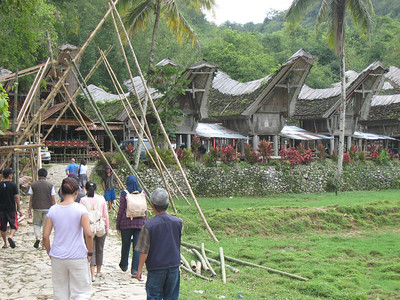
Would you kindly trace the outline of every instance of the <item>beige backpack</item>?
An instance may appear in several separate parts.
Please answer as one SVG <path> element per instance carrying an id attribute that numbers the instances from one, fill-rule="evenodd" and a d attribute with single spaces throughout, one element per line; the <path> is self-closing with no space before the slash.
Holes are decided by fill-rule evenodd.
<path id="1" fill-rule="evenodd" d="M 147 207 L 146 198 L 144 193 L 143 192 L 141 193 L 137 191 L 130 193 L 126 190 L 125 189 L 126 195 L 126 200 L 127 204 L 126 213 L 126 217 L 131 219 L 139 217 L 143 217 L 146 215 Z"/>

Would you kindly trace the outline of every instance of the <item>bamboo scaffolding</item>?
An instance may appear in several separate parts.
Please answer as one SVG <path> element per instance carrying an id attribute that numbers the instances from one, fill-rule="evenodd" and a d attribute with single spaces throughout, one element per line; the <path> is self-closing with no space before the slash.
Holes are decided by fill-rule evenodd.
<path id="1" fill-rule="evenodd" d="M 131 43 L 129 36 L 126 31 L 125 27 L 124 27 L 120 16 L 114 4 L 111 0 L 111 4 L 114 11 L 118 18 L 127 40 L 135 62 L 139 75 L 143 83 L 146 94 L 149 98 L 150 103 L 165 139 L 172 153 L 180 171 L 184 180 L 186 186 L 193 200 L 203 222 L 207 230 L 211 236 L 214 240 L 214 241 L 218 242 L 218 240 L 214 234 L 205 217 L 199 205 L 188 181 L 184 171 L 175 152 L 164 127 L 161 120 L 156 107 L 155 106 L 147 86 L 139 64 Z M 143 109 L 141 114 L 144 115 Z M 139 104 L 140 102 L 138 97 Z M 141 107 L 141 105 L 138 106 Z"/>
<path id="2" fill-rule="evenodd" d="M 75 57 L 72 61 L 75 62 L 80 60 L 83 54 L 86 50 L 92 40 L 104 23 L 108 16 L 112 10 L 108 9 L 104 16 L 93 31 L 91 31 L 87 39 L 83 45 L 80 49 Z M 41 109 L 44 110 L 48 108 L 51 102 L 59 91 L 64 83 L 69 74 L 71 70 L 71 65 L 69 65 L 59 80 L 47 97 L 43 103 Z M 24 132 L 18 139 L 16 143 L 19 144 L 29 135 L 33 127 L 37 125 L 38 120 L 38 116 L 36 114 L 28 125 Z M 4 169 L 4 166 L 11 157 L 12 153 L 9 153 L 1 164 L 0 169 Z M 115 2 L 111 1 L 113 5 L 117 4 L 119 0 L 115 0 Z"/>
<path id="3" fill-rule="evenodd" d="M 44 140 L 46 140 L 48 136 L 52 131 L 62 117 L 70 106 L 70 103 L 67 101 L 66 105 L 55 121 L 52 125 L 50 129 L 48 131 L 46 135 L 43 139 Z M 100 56 L 85 78 L 85 81 L 88 81 L 100 65 L 102 61 L 102 57 Z M 75 100 L 78 95 L 80 91 L 80 90 L 79 86 L 77 89 L 71 97 L 72 101 L 76 101 Z M 110 52 L 112 48 L 112 46 L 106 50 L 105 55 L 108 55 Z"/>
<path id="4" fill-rule="evenodd" d="M 140 127 L 141 125 L 137 116 L 129 102 L 125 94 L 123 93 L 122 88 L 118 80 L 115 75 L 115 74 L 106 58 L 104 58 L 108 70 L 109 70 L 111 78 L 126 112 L 129 119 L 133 126 L 135 131 L 138 135 L 139 139 L 143 144 L 145 149 L 149 154 L 149 156 L 153 163 L 156 167 L 160 175 L 162 171 L 159 166 L 154 160 L 153 156 L 149 153 L 149 149 L 148 149 L 139 133 L 133 120 L 132 119 L 123 99 L 127 102 L 127 104 L 130 108 L 131 112 L 138 123 Z M 154 147 L 154 153 L 159 160 L 162 166 L 169 176 L 170 178 L 177 188 L 181 195 L 190 206 L 189 202 L 174 179 L 166 166 L 160 157 L 158 153 Z M 165 181 L 170 189 L 174 194 L 176 198 L 178 198 L 176 194 L 169 186 L 168 182 Z M 144 131 L 147 139 L 150 141 L 149 135 Z M 144 130 L 142 126 L 142 130 Z"/>
<path id="5" fill-rule="evenodd" d="M 262 266 L 252 263 L 241 260 L 231 257 L 224 255 L 224 258 L 229 261 L 235 262 L 242 265 L 250 266 L 259 268 L 264 269 L 271 273 L 274 273 L 278 274 L 303 281 L 308 281 L 309 279 L 299 276 L 285 272 L 274 269 L 268 267 Z M 196 245 L 185 242 L 181 242 L 181 245 L 199 250 L 200 250 L 200 247 L 196 246 Z M 215 254 L 215 252 L 211 250 L 205 249 L 206 252 Z"/>

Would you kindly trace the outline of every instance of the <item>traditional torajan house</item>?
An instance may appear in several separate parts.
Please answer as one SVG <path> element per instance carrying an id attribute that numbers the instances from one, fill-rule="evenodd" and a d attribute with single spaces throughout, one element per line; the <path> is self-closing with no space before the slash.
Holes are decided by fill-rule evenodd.
<path id="1" fill-rule="evenodd" d="M 340 83 L 336 83 L 332 88 L 322 89 L 313 89 L 305 85 L 302 89 L 299 96 L 294 117 L 300 122 L 300 127 L 313 132 L 336 137 L 330 141 L 330 153 L 337 148 L 339 132 L 339 111 L 341 91 Z M 360 73 L 349 71 L 346 74 L 348 79 L 346 85 L 346 111 L 345 134 L 347 138 L 346 148 L 349 148 L 351 144 L 351 138 L 360 120 L 366 120 L 369 115 L 372 97 L 379 92 L 382 86 L 384 79 L 383 74 L 388 70 L 379 62 L 374 62 Z"/>
<path id="2" fill-rule="evenodd" d="M 298 96 L 315 58 L 305 50 L 300 49 L 287 60 L 276 73 L 254 81 L 243 83 L 237 82 L 221 71 L 217 72 L 212 84 L 212 88 L 208 98 L 208 114 L 204 114 L 203 118 L 209 121 L 220 121 L 226 127 L 252 139 L 253 148 L 257 149 L 260 139 L 272 140 L 274 147 L 274 154 L 277 155 L 280 148 L 278 136 L 282 129 L 294 114 Z"/>
<path id="3" fill-rule="evenodd" d="M 361 130 L 379 135 L 388 136 L 392 138 L 396 138 L 396 140 L 387 139 L 383 146 L 386 148 L 393 149 L 393 151 L 398 152 L 399 144 L 398 139 L 400 139 L 400 69 L 392 65 L 384 76 L 386 81 L 383 87 L 380 95 L 373 96 L 369 113 L 367 120 L 360 121 L 360 125 Z"/>

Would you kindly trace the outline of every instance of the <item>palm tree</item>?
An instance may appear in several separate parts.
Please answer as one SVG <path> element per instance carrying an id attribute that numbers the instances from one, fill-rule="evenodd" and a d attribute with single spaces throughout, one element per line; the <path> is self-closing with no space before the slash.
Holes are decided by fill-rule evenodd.
<path id="1" fill-rule="evenodd" d="M 129 28 L 128 31 L 129 35 L 131 36 L 138 31 L 145 28 L 147 24 L 152 21 L 151 14 L 154 14 L 155 17 L 153 26 L 152 41 L 149 58 L 148 73 L 149 75 L 152 71 L 154 66 L 154 55 L 156 47 L 157 33 L 161 16 L 161 15 L 165 15 L 168 21 L 168 25 L 173 33 L 176 35 L 178 42 L 182 42 L 184 38 L 192 39 L 192 46 L 196 41 L 199 46 L 199 38 L 193 29 L 184 17 L 179 9 L 178 0 L 120 0 L 118 6 L 120 12 L 124 21 L 124 25 Z M 184 0 L 188 3 L 190 3 L 193 8 L 198 9 L 205 8 L 203 9 L 211 10 L 215 4 L 215 0 Z M 143 104 L 144 117 L 143 115 L 141 120 L 142 126 L 144 123 L 144 119 L 147 109 L 148 98 L 146 95 Z M 137 147 L 134 166 L 137 168 L 139 161 L 139 156 L 141 145 L 139 142 Z M 139 133 L 141 137 L 143 137 L 143 133 L 141 129 Z"/>
<path id="2" fill-rule="evenodd" d="M 374 13 L 373 5 L 371 0 L 294 0 L 291 5 L 286 15 L 286 19 L 292 24 L 298 24 L 304 15 L 311 9 L 321 4 L 316 21 L 316 30 L 318 30 L 320 24 L 325 21 L 328 25 L 328 43 L 332 48 L 334 47 L 336 53 L 340 58 L 341 93 L 339 127 L 338 164 L 335 178 L 337 183 L 342 174 L 344 146 L 345 120 L 346 113 L 345 64 L 345 29 L 347 12 L 351 15 L 354 24 L 360 28 L 362 35 L 368 35 L 371 28 L 371 18 Z"/>

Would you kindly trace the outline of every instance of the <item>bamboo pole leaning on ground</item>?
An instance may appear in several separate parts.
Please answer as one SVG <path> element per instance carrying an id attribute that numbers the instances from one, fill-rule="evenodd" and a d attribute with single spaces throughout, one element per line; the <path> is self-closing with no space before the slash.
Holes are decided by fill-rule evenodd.
<path id="1" fill-rule="evenodd" d="M 205 251 L 204 243 L 201 243 L 201 254 L 203 257 L 211 273 L 212 278 L 213 277 L 217 275 L 211 265 L 207 258 Z"/>
<path id="2" fill-rule="evenodd" d="M 194 272 L 196 269 L 196 264 L 197 266 L 196 261 L 192 260 L 191 260 L 190 263 L 190 267 Z"/>
<path id="3" fill-rule="evenodd" d="M 188 268 L 189 269 L 191 269 L 191 267 L 189 263 L 186 259 L 181 253 L 180 255 L 182 263 L 183 261 L 184 266 Z"/>
<path id="4" fill-rule="evenodd" d="M 250 266 L 259 268 L 264 269 L 271 273 L 274 273 L 289 277 L 295 279 L 303 281 L 308 281 L 309 279 L 289 273 L 278 270 L 248 262 L 231 257 L 225 255 L 224 258 L 229 261 L 235 262 L 242 265 Z M 196 245 L 185 242 L 181 242 L 181 245 L 188 247 L 194 248 L 200 250 L 202 249 Z M 206 252 L 215 254 L 215 252 L 211 250 L 207 249 L 205 249 Z"/>
<path id="5" fill-rule="evenodd" d="M 226 283 L 226 276 L 225 261 L 224 257 L 223 248 L 221 247 L 220 246 L 219 251 L 221 264 L 221 268 L 222 280 L 225 285 Z"/>
<path id="6" fill-rule="evenodd" d="M 206 272 L 210 272 L 210 270 L 205 260 L 201 254 L 195 249 L 192 249 L 192 252 L 197 256 L 201 263 L 201 265 Z"/>
<path id="7" fill-rule="evenodd" d="M 201 275 L 202 263 L 199 261 L 197 261 L 196 264 L 196 274 Z"/>
<path id="8" fill-rule="evenodd" d="M 212 281 L 212 279 L 202 275 L 200 275 L 196 273 L 190 269 L 186 268 L 185 266 L 181 266 L 181 268 L 191 274 L 200 278 L 208 281 Z"/>
<path id="9" fill-rule="evenodd" d="M 240 272 L 239 269 L 232 267 L 231 265 L 225 264 L 225 267 L 229 269 L 234 273 L 238 273 Z M 213 259 L 209 257 L 207 257 L 207 259 L 208 261 L 213 263 L 219 266 L 221 265 L 220 261 L 219 261 L 215 259 Z"/>

